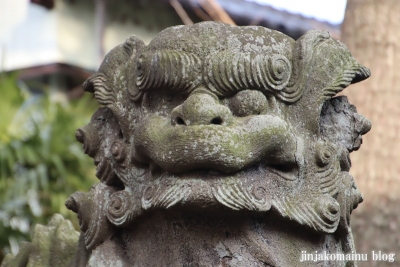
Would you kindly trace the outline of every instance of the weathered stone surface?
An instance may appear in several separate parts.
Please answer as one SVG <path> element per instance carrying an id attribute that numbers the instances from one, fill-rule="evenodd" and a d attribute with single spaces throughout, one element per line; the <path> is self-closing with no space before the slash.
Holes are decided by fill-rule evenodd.
<path id="1" fill-rule="evenodd" d="M 350 213 L 363 200 L 350 173 L 349 153 L 360 148 L 362 135 L 370 130 L 371 124 L 343 97 L 333 97 L 351 84 L 369 78 L 369 70 L 357 63 L 343 43 L 332 39 L 326 31 L 310 31 L 296 41 L 281 33 L 261 27 L 237 27 L 215 22 L 205 22 L 189 26 L 179 26 L 165 29 L 147 46 L 136 37 L 131 37 L 107 55 L 98 72 L 85 82 L 84 89 L 92 93 L 103 107 L 96 111 L 89 124 L 77 130 L 76 136 L 97 167 L 96 175 L 100 181 L 87 193 L 75 193 L 66 202 L 67 207 L 78 214 L 82 233 L 72 266 L 352 266 L 357 266 L 352 260 L 323 262 L 300 262 L 302 252 L 351 253 L 355 251 L 350 225 Z"/>

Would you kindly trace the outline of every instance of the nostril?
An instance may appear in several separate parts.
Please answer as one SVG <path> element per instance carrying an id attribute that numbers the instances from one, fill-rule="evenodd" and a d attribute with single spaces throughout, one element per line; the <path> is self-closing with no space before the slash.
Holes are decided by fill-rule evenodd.
<path id="1" fill-rule="evenodd" d="M 215 117 L 217 118 L 213 118 L 210 123 L 216 125 L 220 125 L 224 122 L 223 121 L 221 117 Z"/>
<path id="2" fill-rule="evenodd" d="M 181 117 L 176 117 L 176 124 L 181 125 L 186 125 L 184 121 Z"/>

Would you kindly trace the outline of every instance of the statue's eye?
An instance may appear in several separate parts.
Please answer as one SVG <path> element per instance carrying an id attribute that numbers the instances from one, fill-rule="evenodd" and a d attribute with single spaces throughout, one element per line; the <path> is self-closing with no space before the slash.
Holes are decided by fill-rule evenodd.
<path id="1" fill-rule="evenodd" d="M 245 90 L 238 93 L 229 100 L 229 106 L 235 116 L 243 117 L 245 116 L 254 115 L 265 114 L 268 108 L 268 103 L 267 99 L 265 95 L 259 91 L 255 90 Z"/>

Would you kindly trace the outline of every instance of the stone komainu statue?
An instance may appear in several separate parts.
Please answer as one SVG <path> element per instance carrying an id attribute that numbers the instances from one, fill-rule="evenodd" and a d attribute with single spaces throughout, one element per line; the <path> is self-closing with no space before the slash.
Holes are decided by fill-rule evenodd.
<path id="1" fill-rule="evenodd" d="M 302 251 L 350 254 L 355 252 L 350 225 L 350 213 L 363 200 L 349 171 L 351 165 L 349 153 L 360 148 L 361 136 L 370 130 L 371 123 L 356 111 L 345 96 L 333 97 L 351 84 L 368 78 L 371 71 L 357 63 L 343 43 L 329 37 L 326 31 L 310 31 L 296 41 L 279 32 L 257 26 L 239 27 L 213 22 L 205 22 L 189 26 L 172 27 L 160 32 L 148 46 L 134 36 L 112 50 L 105 58 L 98 72 L 85 82 L 84 90 L 93 94 L 102 106 L 95 112 L 89 124 L 77 130 L 76 137 L 97 167 L 96 176 L 101 180 L 86 193 L 74 193 L 66 202 L 67 207 L 78 214 L 81 232 L 77 249 L 69 266 L 275 266 L 356 266 L 356 260 L 347 258 L 342 261 L 300 261 Z"/>

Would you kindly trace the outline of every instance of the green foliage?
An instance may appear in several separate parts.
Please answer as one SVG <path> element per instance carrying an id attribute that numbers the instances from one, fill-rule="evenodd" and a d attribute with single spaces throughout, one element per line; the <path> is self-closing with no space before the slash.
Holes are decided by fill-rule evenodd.
<path id="1" fill-rule="evenodd" d="M 74 133 L 76 129 L 88 123 L 91 115 L 97 107 L 97 103 L 88 94 L 76 101 L 55 101 L 57 94 L 47 92 L 44 87 L 44 93 L 36 96 L 26 90 L 22 90 L 16 85 L 16 74 L 4 75 L 0 77 L 0 232 L 0 249 L 8 246 L 14 242 L 28 239 L 33 225 L 37 223 L 46 224 L 54 213 L 60 213 L 66 218 L 70 219 L 77 225 L 76 216 L 65 208 L 64 203 L 67 197 L 75 191 L 87 191 L 91 185 L 97 181 L 94 174 L 94 168 L 92 160 L 83 153 L 81 146 L 75 139 Z"/>

